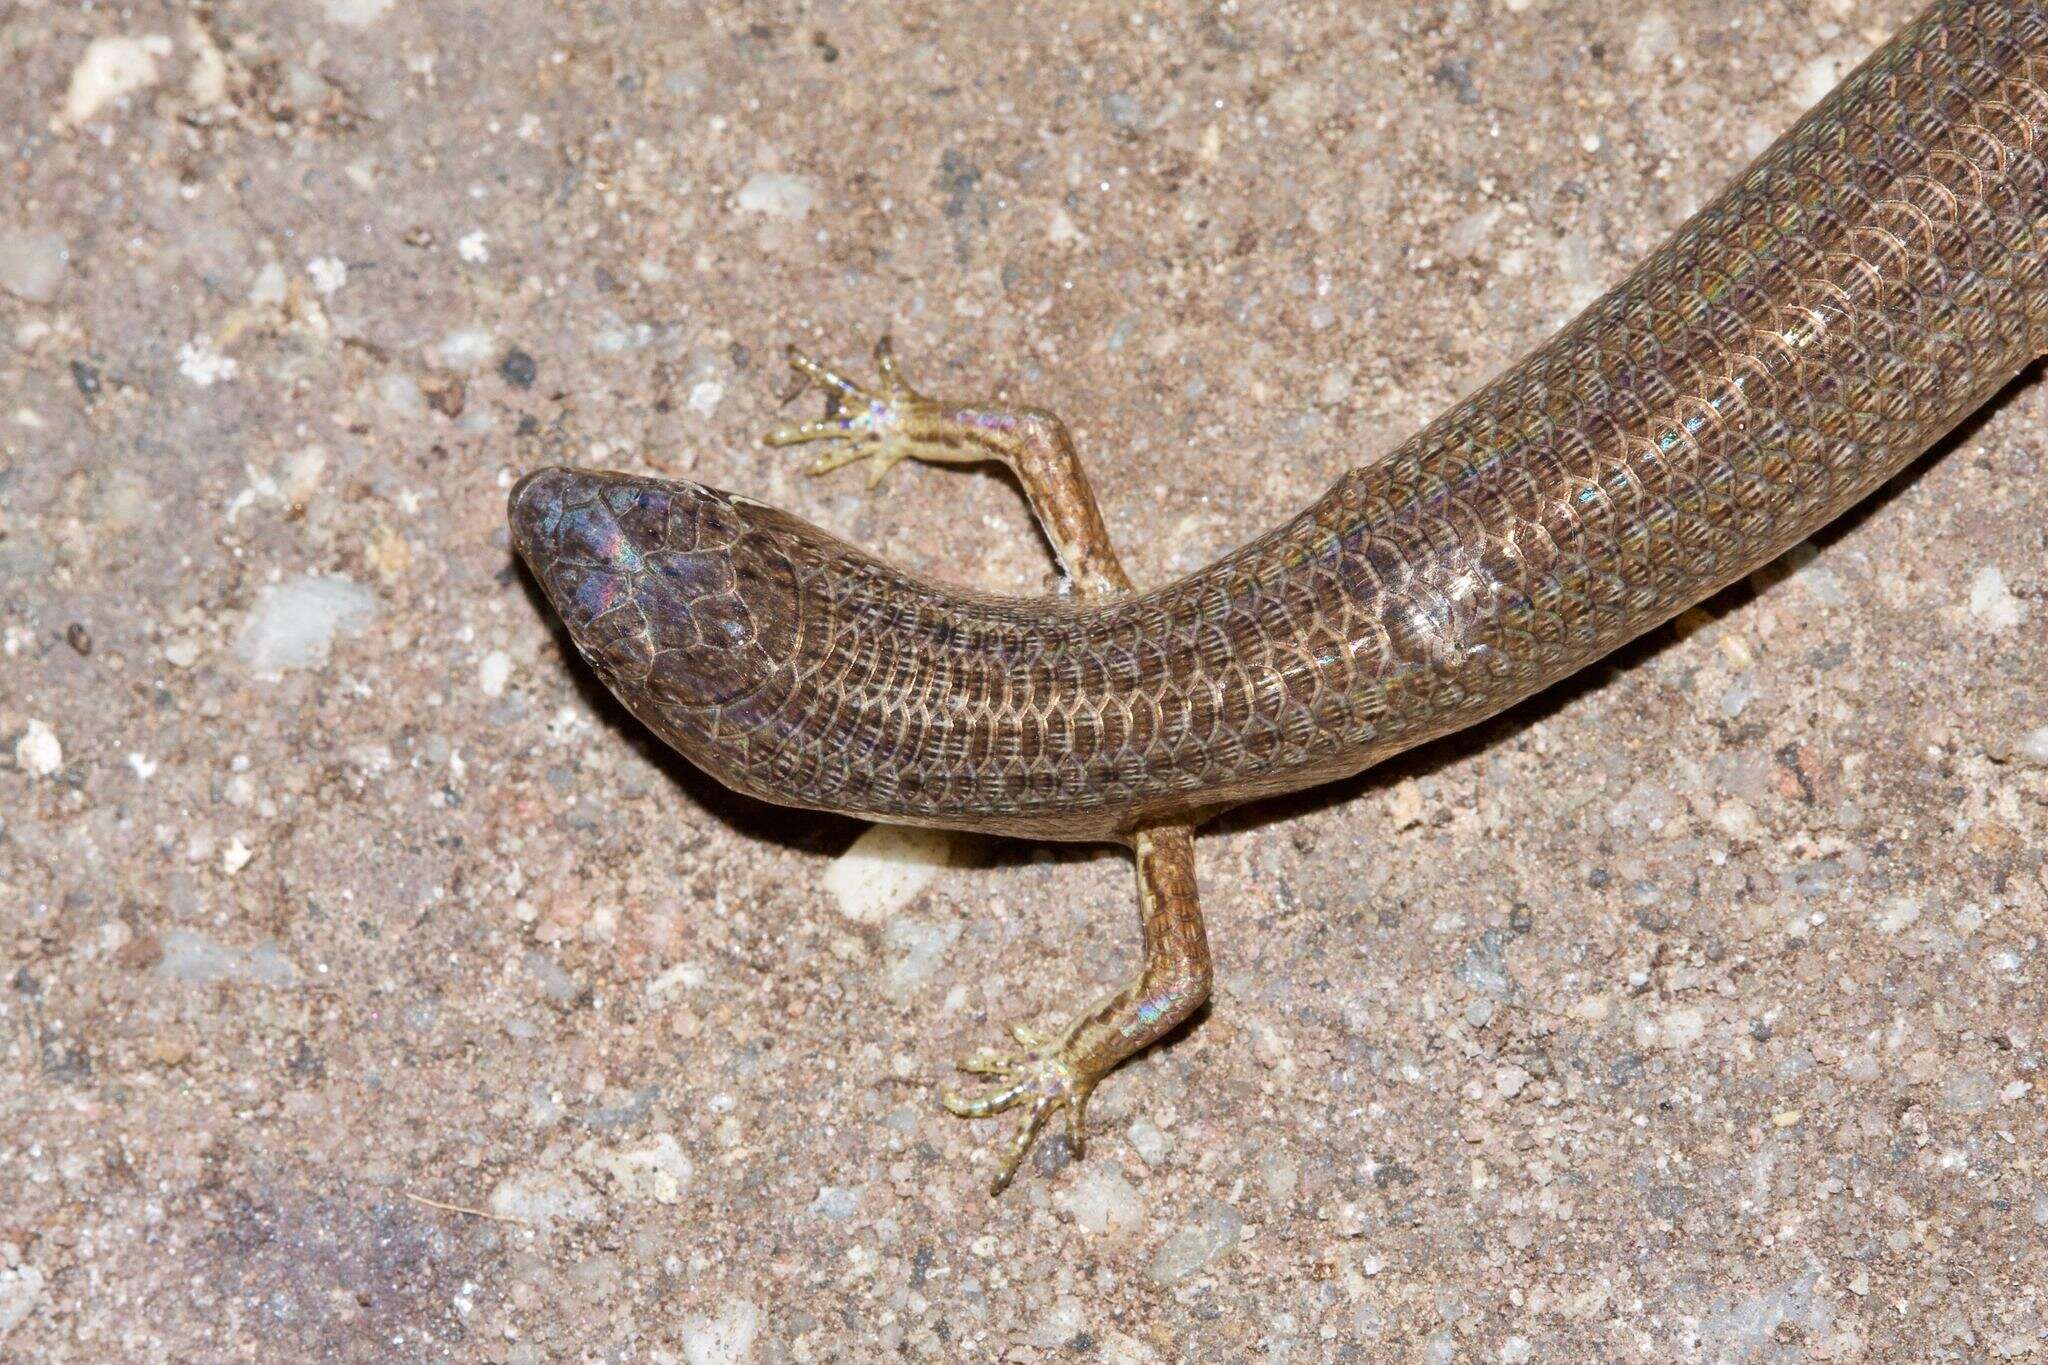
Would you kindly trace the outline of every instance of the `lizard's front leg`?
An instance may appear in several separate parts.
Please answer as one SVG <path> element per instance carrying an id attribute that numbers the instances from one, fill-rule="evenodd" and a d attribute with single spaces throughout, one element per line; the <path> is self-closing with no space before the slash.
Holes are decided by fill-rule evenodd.
<path id="1" fill-rule="evenodd" d="M 937 400 L 918 393 L 903 380 L 886 336 L 875 347 L 878 381 L 869 388 L 791 349 L 791 366 L 828 395 L 826 418 L 777 428 L 765 438 L 773 445 L 819 442 L 832 446 L 811 465 L 811 473 L 824 473 L 864 459 L 872 462 L 871 487 L 903 458 L 948 463 L 1001 462 L 1013 470 L 1076 596 L 1116 595 L 1130 588 L 1071 440 L 1059 418 L 1043 410 Z M 946 1106 L 961 1116 L 983 1117 L 1028 1104 L 1026 1120 L 1001 1160 L 991 1189 L 1003 1191 L 1053 1111 L 1066 1107 L 1071 1145 L 1077 1157 L 1083 1148 L 1086 1101 L 1099 1081 L 1122 1061 L 1176 1028 L 1209 996 L 1211 968 L 1195 882 L 1191 824 L 1138 828 L 1129 838 L 1135 856 L 1145 958 L 1137 974 L 1049 1037 L 1015 1026 L 1018 1051 L 983 1050 L 959 1063 L 962 1070 L 995 1078 L 994 1088 L 978 1098 L 944 1094 Z"/>
<path id="2" fill-rule="evenodd" d="M 1131 587 L 1112 546 L 1090 486 L 1064 424 L 1052 413 L 1029 407 L 1009 407 L 931 398 L 916 391 L 904 380 L 886 335 L 875 344 L 876 384 L 865 386 L 791 348 L 789 363 L 804 378 L 824 391 L 829 406 L 825 418 L 777 427 L 763 438 L 773 446 L 820 442 L 828 447 L 808 468 L 818 475 L 864 460 L 870 462 L 869 486 L 874 488 L 894 465 L 907 457 L 932 463 L 1003 463 L 1013 471 L 1064 572 L 1078 593 L 1126 592 Z"/>

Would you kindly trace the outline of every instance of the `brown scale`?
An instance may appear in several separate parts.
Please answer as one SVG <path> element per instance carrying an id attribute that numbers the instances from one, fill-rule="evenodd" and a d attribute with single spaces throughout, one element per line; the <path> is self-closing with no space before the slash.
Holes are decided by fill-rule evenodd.
<path id="1" fill-rule="evenodd" d="M 1955 0 L 1937 5 L 1877 53 L 1667 243 L 1556 337 L 1378 463 L 1352 471 L 1302 515 L 1177 584 L 1133 593 L 1063 424 L 1046 412 L 928 399 L 907 387 L 884 343 L 872 389 L 793 354 L 795 368 L 828 394 L 827 417 L 772 432 L 773 444 L 823 443 L 814 473 L 865 460 L 875 481 L 900 459 L 1004 463 L 1014 472 L 1065 573 L 1065 593 L 1033 602 L 955 591 L 913 578 L 780 511 L 694 484 L 557 468 L 531 475 L 512 492 L 513 539 L 598 674 L 661 737 L 724 782 L 768 800 L 891 821 L 1059 839 L 1124 841 L 1136 852 L 1145 967 L 1054 1035 L 1017 1030 L 1019 1051 L 976 1054 L 962 1066 L 996 1080 L 990 1094 L 946 1102 L 970 1116 L 1028 1103 L 1030 1118 L 998 1166 L 1000 1189 L 1051 1112 L 1065 1106 L 1077 1148 L 1087 1095 L 1116 1063 L 1176 1027 L 1208 994 L 1210 969 L 1193 879 L 1192 828 L 1220 808 L 1337 777 L 1503 710 L 1781 554 L 1898 471 L 2043 351 L 2048 321 L 2048 87 L 2048 4 Z"/>

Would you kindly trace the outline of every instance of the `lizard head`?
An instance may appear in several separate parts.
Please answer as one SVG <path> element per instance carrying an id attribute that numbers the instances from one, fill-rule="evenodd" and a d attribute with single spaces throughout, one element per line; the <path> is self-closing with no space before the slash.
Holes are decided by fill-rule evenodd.
<path id="1" fill-rule="evenodd" d="M 557 467 L 529 473 L 511 490 L 508 512 L 513 542 L 591 667 L 632 712 L 695 760 L 703 758 L 692 739 L 706 734 L 711 713 L 745 699 L 778 671 L 795 651 L 802 608 L 793 565 L 776 538 L 756 522 L 754 506 L 701 484 Z"/>

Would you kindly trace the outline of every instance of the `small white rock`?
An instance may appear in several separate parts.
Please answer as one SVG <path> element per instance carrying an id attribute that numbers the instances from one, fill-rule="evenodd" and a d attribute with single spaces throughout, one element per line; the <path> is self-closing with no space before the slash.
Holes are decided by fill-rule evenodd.
<path id="1" fill-rule="evenodd" d="M 1157 1167 L 1165 1161 L 1171 1150 L 1170 1140 L 1150 1118 L 1140 1117 L 1132 1122 L 1126 1130 L 1126 1136 L 1133 1149 L 1147 1167 Z"/>
<path id="2" fill-rule="evenodd" d="M 393 8 L 396 0 L 325 0 L 324 9 L 329 22 L 348 27 L 364 27 L 376 22 Z"/>
<path id="3" fill-rule="evenodd" d="M 199 336 L 181 346 L 178 355 L 179 373 L 198 387 L 209 387 L 216 383 L 234 378 L 238 368 L 237 360 L 221 353 L 210 338 Z"/>
<path id="4" fill-rule="evenodd" d="M 753 176 L 742 186 L 737 195 L 738 206 L 741 210 L 787 221 L 799 221 L 808 215 L 819 197 L 819 190 L 815 183 L 807 178 L 791 174 L 764 172 Z"/>
<path id="5" fill-rule="evenodd" d="M 1666 1012 L 1659 1021 L 1661 1042 L 1664 1046 L 1675 1050 L 1689 1047 L 1700 1040 L 1706 1030 L 1707 1018 L 1705 1012 L 1697 1008 L 1683 1007 Z"/>
<path id="6" fill-rule="evenodd" d="M 1054 1204 L 1074 1219 L 1075 1223 L 1087 1233 L 1120 1235 L 1142 1231 L 1147 1221 L 1146 1206 L 1137 1189 L 1110 1165 L 1099 1163 L 1088 1163 L 1071 1185 L 1054 1195 Z"/>
<path id="7" fill-rule="evenodd" d="M 682 1152 L 676 1138 L 672 1134 L 662 1133 L 641 1144 L 598 1157 L 594 1163 L 618 1183 L 620 1196 L 632 1201 L 674 1204 L 693 1173 L 693 1165 Z"/>
<path id="8" fill-rule="evenodd" d="M 743 1365 L 753 1359 L 755 1343 L 761 1329 L 762 1315 L 761 1309 L 749 1300 L 727 1300 L 716 1319 L 697 1318 L 690 1322 L 683 1338 L 683 1358 L 687 1365 Z"/>
<path id="9" fill-rule="evenodd" d="M 724 387 L 719 381 L 707 379 L 694 385 L 687 400 L 687 407 L 702 416 L 709 417 L 714 413 L 724 394 Z"/>
<path id="10" fill-rule="evenodd" d="M 881 923 L 907 905 L 934 881 L 940 871 L 952 865 L 957 855 L 955 840 L 947 832 L 877 824 L 864 832 L 824 873 L 825 888 L 834 896 L 842 915 L 861 923 Z"/>
<path id="11" fill-rule="evenodd" d="M 85 122 L 114 100 L 158 83 L 157 59 L 172 53 L 171 39 L 161 34 L 139 38 L 115 36 L 96 38 L 73 69 L 65 98 L 64 117 L 72 126 Z"/>
<path id="12" fill-rule="evenodd" d="M 603 1202 L 578 1179 L 557 1171 L 530 1171 L 506 1177 L 493 1189 L 489 1202 L 491 1212 L 545 1229 L 557 1222 L 580 1223 L 594 1221 L 604 1213 Z"/>
<path id="13" fill-rule="evenodd" d="M 50 776 L 62 768 L 63 758 L 61 744 L 52 729 L 41 720 L 30 720 L 24 732 L 15 744 L 14 754 L 17 765 L 23 770 L 35 776 Z"/>
<path id="14" fill-rule="evenodd" d="M 64 239 L 54 233 L 28 230 L 0 231 L 0 288 L 29 303 L 46 304 L 54 300 L 63 279 L 68 259 L 68 251 Z"/>
<path id="15" fill-rule="evenodd" d="M 486 696 L 495 697 L 503 695 L 511 673 L 512 661 L 506 652 L 500 650 L 489 653 L 479 664 L 477 677 L 479 690 Z"/>
<path id="16" fill-rule="evenodd" d="M 1526 1086 L 1531 1078 L 1530 1073 L 1518 1066 L 1510 1065 L 1497 1070 L 1494 1080 L 1495 1089 L 1503 1098 L 1512 1099 L 1518 1096 Z"/>
<path id="17" fill-rule="evenodd" d="M 233 647 L 238 658 L 260 675 L 275 675 L 291 669 L 317 667 L 325 663 L 335 637 L 361 632 L 375 615 L 377 599 L 371 590 L 344 577 L 307 575 L 266 587 L 238 633 Z"/>
<path id="18" fill-rule="evenodd" d="M 459 259 L 472 264 L 485 264 L 490 260 L 487 233 L 477 229 L 457 240 L 457 248 Z"/>
<path id="19" fill-rule="evenodd" d="M 2028 615 L 2028 606 L 2012 593 L 2001 570 L 1995 566 L 1985 566 L 1972 579 L 1969 598 L 1969 611 L 1974 618 L 1994 633 L 2008 629 L 2025 621 Z"/>
<path id="20" fill-rule="evenodd" d="M 288 279 L 282 264 L 272 260 L 259 269 L 252 283 L 248 301 L 253 305 L 261 307 L 280 307 L 287 301 L 289 286 Z"/>
<path id="21" fill-rule="evenodd" d="M 445 335 L 434 349 L 435 357 L 444 368 L 463 373 L 473 373 L 483 368 L 497 351 L 496 339 L 488 330 L 479 328 L 463 328 L 454 330 Z"/>
<path id="22" fill-rule="evenodd" d="M 890 955 L 879 987 L 886 998 L 899 1003 L 912 999 L 931 978 L 962 931 L 958 922 L 931 924 L 905 918 L 892 920 L 883 930 L 884 945 Z"/>
<path id="23" fill-rule="evenodd" d="M 1802 67 L 1791 83 L 1791 92 L 1802 108 L 1816 104 L 1830 92 L 1855 64 L 1854 60 L 1841 54 L 1830 54 L 1814 58 Z"/>
<path id="24" fill-rule="evenodd" d="M 2032 763 L 2048 766 L 2048 726 L 2042 726 L 2031 731 L 2022 738 L 2019 748 L 2020 754 L 2027 760 Z"/>
<path id="25" fill-rule="evenodd" d="M 0 1341 L 32 1313 L 44 1287 L 45 1278 L 38 1268 L 28 1263 L 11 1266 L 0 1266 Z"/>
<path id="26" fill-rule="evenodd" d="M 307 264 L 307 270 L 316 292 L 323 297 L 331 296 L 344 286 L 348 277 L 348 268 L 346 263 L 338 258 L 330 256 L 313 258 Z"/>
<path id="27" fill-rule="evenodd" d="M 231 878 L 247 867 L 253 857 L 253 853 L 240 836 L 236 835 L 232 837 L 222 851 L 221 862 L 223 873 Z"/>

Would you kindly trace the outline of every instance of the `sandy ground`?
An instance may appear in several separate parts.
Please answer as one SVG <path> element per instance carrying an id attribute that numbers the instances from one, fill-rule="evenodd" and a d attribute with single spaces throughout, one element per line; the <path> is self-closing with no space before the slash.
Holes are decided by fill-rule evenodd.
<path id="1" fill-rule="evenodd" d="M 849 823 L 747 803 L 654 748 L 572 659 L 505 545 L 503 492 L 520 470 L 561 461 L 685 474 L 776 502 L 918 570 L 1001 591 L 1038 591 L 1047 566 L 1014 487 L 979 473 L 903 468 L 877 497 L 754 442 L 782 410 L 787 340 L 854 363 L 883 328 L 928 388 L 1041 402 L 1073 424 L 1135 578 L 1158 583 L 1275 522 L 1538 341 L 1666 233 L 1909 12 L 1901 0 L 1076 5 L 1035 22 L 931 4 L 782 6 L 464 0 L 13 1 L 0 24 L 0 1357 L 771 1361 L 878 1357 L 1149 1360 L 1982 1359 L 2047 1351 L 2048 1151 L 2042 1075 L 2048 905 L 2048 388 L 2027 383 L 1822 541 L 1506 720 L 1339 788 L 1237 814 L 1198 841 L 1220 980 L 1211 1012 L 1102 1088 L 1086 1161 L 1048 1142 L 1004 1198 L 985 1194 L 996 1127 L 946 1116 L 932 1085 L 1021 1011 L 1059 1011 L 1135 960 L 1129 867 L 1117 851 L 945 840 L 876 886 Z"/>

